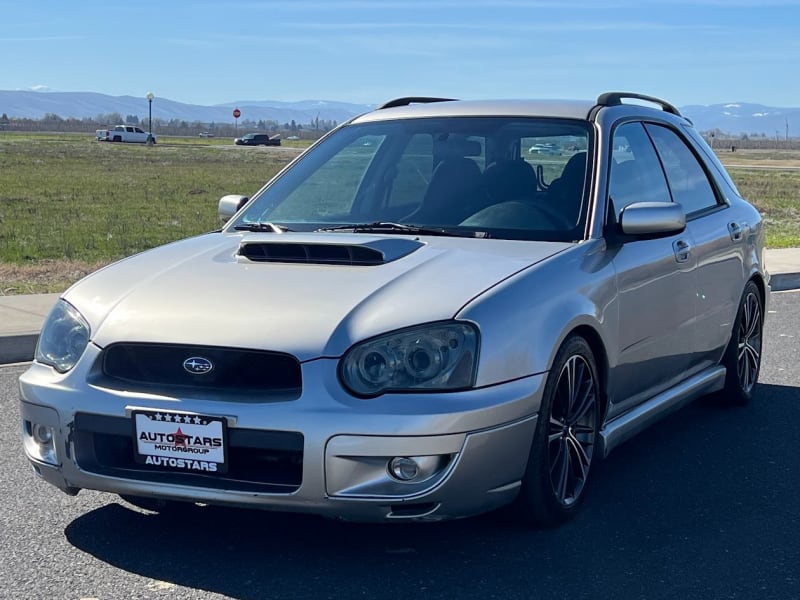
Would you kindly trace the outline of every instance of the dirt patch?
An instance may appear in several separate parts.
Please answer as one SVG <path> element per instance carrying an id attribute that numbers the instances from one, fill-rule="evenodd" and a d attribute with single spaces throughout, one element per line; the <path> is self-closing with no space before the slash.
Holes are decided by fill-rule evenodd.
<path id="1" fill-rule="evenodd" d="M 63 291 L 76 281 L 108 263 L 102 262 L 92 263 L 62 259 L 39 261 L 30 264 L 0 263 L 0 295 L 36 294 L 41 293 L 57 293 Z"/>

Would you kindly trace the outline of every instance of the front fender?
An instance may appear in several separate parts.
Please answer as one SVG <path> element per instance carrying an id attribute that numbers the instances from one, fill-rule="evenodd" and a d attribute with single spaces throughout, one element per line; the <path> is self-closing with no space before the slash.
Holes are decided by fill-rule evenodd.
<path id="1" fill-rule="evenodd" d="M 481 333 L 481 350 L 476 385 L 485 386 L 549 371 L 558 349 L 566 337 L 578 327 L 588 327 L 595 331 L 604 348 L 609 366 L 616 364 L 616 352 L 609 351 L 617 347 L 618 310 L 615 274 L 602 239 L 578 245 L 528 269 L 481 295 L 460 311 L 456 318 L 477 322 Z"/>

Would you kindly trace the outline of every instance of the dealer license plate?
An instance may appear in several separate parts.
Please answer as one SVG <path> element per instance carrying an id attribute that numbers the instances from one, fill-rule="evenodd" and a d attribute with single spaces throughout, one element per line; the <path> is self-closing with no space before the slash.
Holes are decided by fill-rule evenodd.
<path id="1" fill-rule="evenodd" d="M 164 411 L 133 411 L 135 444 L 134 449 L 136 462 L 158 470 L 165 470 L 198 473 L 222 473 L 227 470 L 226 455 L 227 421 L 222 417 Z"/>

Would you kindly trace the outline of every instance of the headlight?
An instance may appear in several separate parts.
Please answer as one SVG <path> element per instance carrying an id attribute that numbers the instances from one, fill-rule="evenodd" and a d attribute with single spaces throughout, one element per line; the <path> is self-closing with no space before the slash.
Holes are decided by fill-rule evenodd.
<path id="1" fill-rule="evenodd" d="M 72 306 L 63 300 L 59 300 L 49 314 L 43 326 L 37 345 L 35 355 L 36 361 L 53 367 L 62 374 L 73 368 L 83 353 L 89 341 L 90 335 L 89 326 L 81 314 Z"/>
<path id="2" fill-rule="evenodd" d="M 340 376 L 345 386 L 358 396 L 373 396 L 389 391 L 430 391 L 464 389 L 473 385 L 477 360 L 478 332 L 472 324 L 461 322 L 429 324 L 397 331 L 368 340 L 353 347 L 345 354 L 340 364 Z"/>

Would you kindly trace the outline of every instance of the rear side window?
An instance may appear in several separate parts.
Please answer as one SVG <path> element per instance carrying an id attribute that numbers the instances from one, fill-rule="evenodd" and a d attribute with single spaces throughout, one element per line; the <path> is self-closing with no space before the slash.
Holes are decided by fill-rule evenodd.
<path id="1" fill-rule="evenodd" d="M 613 157 L 609 183 L 609 196 L 617 217 L 625 207 L 634 202 L 671 202 L 671 198 L 661 165 L 653 145 L 642 124 L 637 121 L 620 125 L 615 131 L 613 137 Z"/>
<path id="2" fill-rule="evenodd" d="M 704 169 L 694 154 L 682 139 L 667 127 L 647 123 L 646 128 L 652 138 L 664 168 L 674 201 L 680 203 L 687 214 L 714 207 L 718 204 L 717 197 Z"/>

